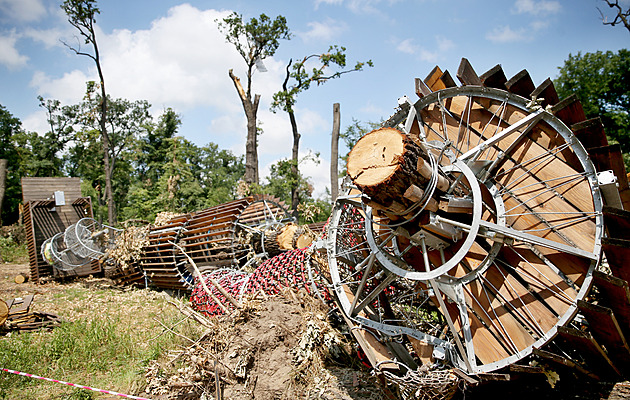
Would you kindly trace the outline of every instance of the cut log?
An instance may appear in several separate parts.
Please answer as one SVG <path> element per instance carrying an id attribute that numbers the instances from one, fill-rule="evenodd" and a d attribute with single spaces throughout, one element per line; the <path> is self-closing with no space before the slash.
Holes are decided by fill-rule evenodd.
<path id="1" fill-rule="evenodd" d="M 17 284 L 21 284 L 27 282 L 29 277 L 28 276 L 27 274 L 22 273 L 17 275 L 14 278 L 14 282 Z"/>
<path id="2" fill-rule="evenodd" d="M 396 129 L 390 128 L 382 128 L 371 132 L 360 139 L 349 154 L 347 167 L 348 173 L 354 184 L 371 199 L 369 203 L 373 208 L 383 211 L 393 219 L 401 215 L 418 200 L 417 194 L 424 190 L 431 177 L 432 172 L 423 149 L 408 137 Z M 441 175 L 438 180 L 438 187 L 446 190 L 450 183 Z M 437 202 L 430 207 L 437 208 Z"/>
<path id="3" fill-rule="evenodd" d="M 2 300 L 0 300 L 0 326 L 2 326 L 5 322 L 6 321 L 9 314 L 9 308 L 6 303 Z"/>

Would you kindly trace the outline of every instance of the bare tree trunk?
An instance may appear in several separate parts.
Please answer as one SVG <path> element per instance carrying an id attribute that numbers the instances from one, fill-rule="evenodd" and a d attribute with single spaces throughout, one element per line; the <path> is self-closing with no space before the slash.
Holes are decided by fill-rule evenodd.
<path id="1" fill-rule="evenodd" d="M 8 160 L 6 159 L 0 159 L 0 211 L 3 210 L 2 209 L 3 201 L 5 195 L 6 187 L 7 170 Z M 0 213 L 0 225 L 2 224 L 1 213 L 1 211 Z"/>
<path id="2" fill-rule="evenodd" d="M 331 199 L 333 203 L 338 196 L 339 185 L 338 184 L 338 146 L 340 130 L 340 103 L 333 103 L 333 124 L 331 146 L 330 176 L 331 178 Z"/>
<path id="3" fill-rule="evenodd" d="M 246 158 L 245 167 L 245 180 L 248 184 L 259 183 L 257 148 L 257 129 L 256 125 L 257 111 L 260 99 L 260 95 L 256 94 L 252 103 L 251 96 L 248 96 L 245 92 L 240 82 L 239 78 L 235 76 L 231 68 L 228 73 L 236 88 L 242 103 L 247 120 L 247 134 L 245 158 Z"/>
<path id="4" fill-rule="evenodd" d="M 299 202 L 299 195 L 298 191 L 299 187 L 299 174 L 298 167 L 299 147 L 299 143 L 301 135 L 299 134 L 296 120 L 293 111 L 288 112 L 292 128 L 293 140 L 292 154 L 291 167 L 291 177 L 293 181 L 291 189 L 291 208 L 296 216 L 297 214 L 297 209 Z"/>

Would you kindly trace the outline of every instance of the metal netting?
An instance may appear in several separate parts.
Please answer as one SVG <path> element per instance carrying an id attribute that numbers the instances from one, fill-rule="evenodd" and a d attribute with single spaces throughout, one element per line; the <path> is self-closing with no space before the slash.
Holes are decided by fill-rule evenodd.
<path id="1" fill-rule="evenodd" d="M 90 263 L 91 259 L 86 257 L 82 257 L 76 254 L 67 247 L 64 238 L 64 233 L 60 232 L 45 241 L 41 247 L 41 254 L 45 261 L 55 268 L 62 271 L 71 271 L 77 268 Z"/>
<path id="2" fill-rule="evenodd" d="M 101 224 L 97 221 L 91 218 L 82 218 L 77 222 L 67 227 L 64 235 L 66 246 L 69 249 L 79 257 L 95 259 L 101 258 L 114 240 L 113 235 L 121 230 L 106 226 Z"/>
<path id="3" fill-rule="evenodd" d="M 389 383 L 396 385 L 399 389 L 401 396 L 404 400 L 451 400 L 457 392 L 460 380 L 450 369 L 433 369 L 424 366 L 414 370 L 395 360 L 388 360 L 380 363 L 376 366 L 385 376 Z M 400 375 L 394 374 L 382 366 L 393 364 L 397 366 L 399 371 L 404 371 L 404 374 Z"/>
<path id="4" fill-rule="evenodd" d="M 252 273 L 248 274 L 244 272 L 231 269 L 224 269 L 215 271 L 205 277 L 206 285 L 210 291 L 221 304 L 220 307 L 205 290 L 199 281 L 197 280 L 190 299 L 193 308 L 209 317 L 223 314 L 223 308 L 230 310 L 234 307 L 210 281 L 210 277 L 238 301 L 247 295 L 254 295 L 261 292 L 268 296 L 278 295 L 285 288 L 304 289 L 309 293 L 314 293 L 325 301 L 330 301 L 330 295 L 327 288 L 319 277 L 320 273 L 319 264 L 310 262 L 310 252 L 308 248 L 287 251 L 265 261 Z"/>

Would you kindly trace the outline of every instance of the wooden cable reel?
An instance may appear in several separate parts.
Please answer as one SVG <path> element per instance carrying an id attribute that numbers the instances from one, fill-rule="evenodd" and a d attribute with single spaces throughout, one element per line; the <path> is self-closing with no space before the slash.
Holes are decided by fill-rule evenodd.
<path id="1" fill-rule="evenodd" d="M 348 157 L 348 173 L 353 182 L 334 205 L 327 240 L 329 266 L 334 289 L 344 313 L 356 323 L 387 335 L 407 339 L 427 361 L 450 364 L 472 374 L 490 372 L 514 363 L 552 340 L 560 327 L 568 326 L 577 312 L 577 301 L 584 299 L 590 288 L 592 274 L 600 261 L 603 229 L 602 202 L 594 166 L 571 130 L 553 114 L 517 95 L 491 87 L 467 86 L 447 88 L 423 95 L 415 104 L 407 103 L 379 129 L 361 138 Z"/>

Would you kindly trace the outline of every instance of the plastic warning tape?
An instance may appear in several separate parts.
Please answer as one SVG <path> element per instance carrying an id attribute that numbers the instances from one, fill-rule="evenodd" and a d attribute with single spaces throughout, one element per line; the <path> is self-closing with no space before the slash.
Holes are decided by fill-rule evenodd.
<path id="1" fill-rule="evenodd" d="M 124 394 L 112 391 L 94 388 L 87 386 L 76 384 L 54 379 L 39 376 L 32 374 L 27 373 L 4 368 L 0 368 L 0 370 L 14 374 L 47 381 L 52 382 L 59 383 L 74 387 L 93 391 L 102 393 L 109 394 L 131 399 L 142 400 L 152 400 L 147 398 L 129 395 Z"/>

